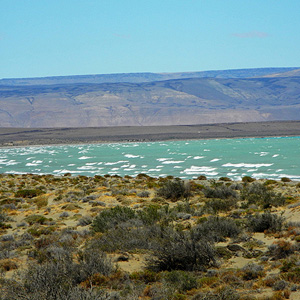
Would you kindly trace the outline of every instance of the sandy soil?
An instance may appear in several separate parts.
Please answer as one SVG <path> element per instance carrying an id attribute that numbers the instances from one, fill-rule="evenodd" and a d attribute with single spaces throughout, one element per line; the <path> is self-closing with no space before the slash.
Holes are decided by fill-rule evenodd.
<path id="1" fill-rule="evenodd" d="M 151 141 L 193 139 L 226 138 L 255 137 L 278 136 L 300 136 L 300 121 L 275 121 L 273 122 L 232 123 L 221 124 L 199 125 L 166 126 L 112 127 L 86 128 L 0 128 L 0 147 L 11 146 L 39 145 L 60 144 L 96 143 L 107 142 Z"/>

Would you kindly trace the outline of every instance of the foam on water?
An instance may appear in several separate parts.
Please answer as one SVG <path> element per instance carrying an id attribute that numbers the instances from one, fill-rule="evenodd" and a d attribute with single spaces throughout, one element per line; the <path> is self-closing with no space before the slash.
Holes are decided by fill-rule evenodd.
<path id="1" fill-rule="evenodd" d="M 169 160 L 171 161 L 163 161 L 162 164 L 175 164 L 182 163 L 185 161 L 173 161 Z"/>
<path id="2" fill-rule="evenodd" d="M 129 161 L 127 161 L 119 161 L 115 162 L 109 162 L 103 164 L 107 166 L 123 163 L 127 162 Z"/>
<path id="3" fill-rule="evenodd" d="M 125 154 L 124 156 L 128 158 L 138 158 L 141 156 L 139 155 Z"/>
<path id="4" fill-rule="evenodd" d="M 273 163 L 269 164 L 263 164 L 265 163 L 259 164 L 243 163 L 234 164 L 230 163 L 225 163 L 227 164 L 223 164 L 222 166 L 227 167 L 238 167 L 242 168 L 240 167 L 250 168 L 254 167 L 257 168 L 271 166 L 273 165 Z"/>
<path id="5" fill-rule="evenodd" d="M 0 164 L 1 172 L 14 173 L 62 174 L 66 173 L 88 175 L 92 176 L 96 174 L 103 175 L 107 174 L 128 175 L 134 176 L 139 173 L 147 173 L 153 176 L 171 175 L 184 178 L 193 178 L 203 174 L 209 178 L 217 176 L 229 176 L 234 180 L 246 175 L 260 178 L 264 177 L 278 179 L 282 177 L 288 177 L 295 180 L 300 180 L 300 137 L 292 137 L 290 138 L 236 139 L 203 140 L 136 143 L 113 143 L 107 144 L 73 145 L 34 147 L 4 148 L 0 149 Z"/>
<path id="6" fill-rule="evenodd" d="M 157 158 L 156 160 L 161 162 L 166 161 L 167 161 L 171 158 Z"/>

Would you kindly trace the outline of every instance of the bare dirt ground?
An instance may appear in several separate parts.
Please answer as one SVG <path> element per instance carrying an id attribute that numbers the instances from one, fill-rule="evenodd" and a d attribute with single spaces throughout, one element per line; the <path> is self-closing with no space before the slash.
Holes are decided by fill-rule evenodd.
<path id="1" fill-rule="evenodd" d="M 300 121 L 273 121 L 271 122 L 228 123 L 219 124 L 199 125 L 163 126 L 145 126 L 133 127 L 127 126 L 121 127 L 75 128 L 0 128 L 0 146 L 14 146 L 37 145 L 62 144 L 96 143 L 109 142 L 151 141 L 170 140 L 195 139 L 224 138 L 258 137 L 295 136 L 300 136 Z"/>

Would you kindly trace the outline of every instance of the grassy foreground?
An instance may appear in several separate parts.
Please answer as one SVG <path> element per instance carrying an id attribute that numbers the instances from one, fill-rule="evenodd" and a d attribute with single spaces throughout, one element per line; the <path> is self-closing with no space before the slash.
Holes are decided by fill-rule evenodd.
<path id="1" fill-rule="evenodd" d="M 86 299 L 112 300 L 125 299 L 182 300 L 186 299 L 201 300 L 300 299 L 300 183 L 284 178 L 280 181 L 268 180 L 256 180 L 244 176 L 243 181 L 235 182 L 225 177 L 214 180 L 207 180 L 204 175 L 195 180 L 182 181 L 171 176 L 164 178 L 153 178 L 141 173 L 137 177 L 101 176 L 90 177 L 80 176 L 25 175 L 0 174 L 0 299 L 48 299 L 69 300 Z"/>

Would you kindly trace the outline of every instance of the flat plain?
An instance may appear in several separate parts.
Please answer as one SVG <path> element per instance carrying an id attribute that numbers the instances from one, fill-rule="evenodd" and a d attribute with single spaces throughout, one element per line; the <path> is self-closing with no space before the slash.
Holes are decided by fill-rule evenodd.
<path id="1" fill-rule="evenodd" d="M 98 143 L 108 142 L 149 141 L 174 140 L 224 138 L 230 138 L 280 136 L 300 136 L 300 121 L 272 121 L 268 122 L 229 123 L 218 124 L 198 125 L 162 126 L 130 126 L 108 127 L 67 128 L 0 128 L 0 146 L 15 146 L 38 145 L 63 144 Z"/>

